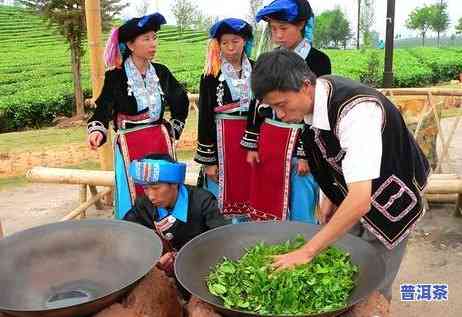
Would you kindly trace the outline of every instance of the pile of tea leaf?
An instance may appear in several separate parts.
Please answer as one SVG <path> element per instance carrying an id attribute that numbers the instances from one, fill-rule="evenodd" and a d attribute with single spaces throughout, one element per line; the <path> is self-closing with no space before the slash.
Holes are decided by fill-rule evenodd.
<path id="1" fill-rule="evenodd" d="M 278 245 L 268 245 L 261 242 L 252 248 L 248 249 L 245 255 L 237 261 L 225 259 L 214 268 L 208 277 L 207 283 L 209 291 L 216 296 L 222 298 L 226 307 L 253 312 L 260 314 L 277 314 L 294 315 L 318 313 L 343 308 L 354 286 L 354 278 L 359 268 L 352 263 L 349 254 L 335 247 L 330 247 L 321 253 L 309 263 L 302 265 L 290 270 L 274 271 L 271 266 L 273 255 L 283 254 L 301 247 L 306 242 L 302 236 L 298 236 L 294 239 Z"/>

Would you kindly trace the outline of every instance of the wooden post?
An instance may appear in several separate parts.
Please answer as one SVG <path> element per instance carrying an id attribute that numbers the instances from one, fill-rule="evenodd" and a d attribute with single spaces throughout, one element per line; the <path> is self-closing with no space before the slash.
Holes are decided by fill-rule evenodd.
<path id="1" fill-rule="evenodd" d="M 87 186 L 86 184 L 82 184 L 81 186 L 80 184 L 79 201 L 82 204 L 86 202 L 87 200 Z"/>
<path id="2" fill-rule="evenodd" d="M 0 239 L 3 238 L 4 234 L 1 220 L 0 218 Z"/>
<path id="3" fill-rule="evenodd" d="M 80 194 L 79 200 L 81 205 L 85 203 L 87 200 L 87 186 L 86 184 L 82 184 L 81 186 L 80 184 L 80 190 L 79 194 Z M 86 217 L 86 215 L 85 211 L 83 211 L 80 216 L 81 216 L 80 218 L 82 219 Z"/>
<path id="4" fill-rule="evenodd" d="M 111 192 L 112 189 L 107 189 L 104 191 L 99 193 L 95 196 L 91 198 L 83 204 L 78 207 L 60 220 L 62 221 L 69 220 L 81 217 L 83 213 L 85 213 L 86 209 L 87 209 L 97 201 L 101 199 L 104 195 L 106 195 Z"/>
<path id="5" fill-rule="evenodd" d="M 456 180 L 460 178 L 461 177 L 456 174 L 440 174 L 435 173 L 430 175 L 430 180 Z"/>
<path id="6" fill-rule="evenodd" d="M 433 180 L 429 181 L 427 186 L 425 190 L 426 193 L 437 194 L 458 194 L 462 193 L 462 179 L 454 180 L 443 180 L 437 179 L 439 180 Z"/>
<path id="7" fill-rule="evenodd" d="M 188 94 L 189 104 L 189 109 L 193 109 L 194 111 L 198 112 L 198 94 Z"/>
<path id="8" fill-rule="evenodd" d="M 462 194 L 459 194 L 458 197 L 456 204 L 456 207 L 454 215 L 456 217 L 462 217 Z"/>
<path id="9" fill-rule="evenodd" d="M 395 12 L 395 0 L 387 0 L 387 6 L 386 29 L 385 54 L 384 66 L 383 85 L 384 87 L 389 88 L 393 86 L 393 62 L 394 40 L 394 34 Z"/>
<path id="10" fill-rule="evenodd" d="M 110 187 L 114 186 L 114 172 L 110 171 L 87 170 L 56 168 L 39 167 L 35 167 L 26 173 L 26 178 L 33 182 L 68 184 L 81 184 Z"/>
<path id="11" fill-rule="evenodd" d="M 439 161 L 438 159 L 438 164 L 436 170 L 441 172 L 443 160 L 445 160 L 448 156 L 448 163 L 449 161 L 449 147 L 458 125 L 461 120 L 462 116 L 458 116 L 458 117 L 455 121 L 449 133 L 449 135 L 445 142 L 442 142 L 442 147 L 443 147 L 441 155 Z"/>
<path id="12" fill-rule="evenodd" d="M 423 110 L 422 110 L 420 118 L 417 124 L 416 128 L 414 132 L 414 138 L 417 139 L 419 133 L 423 123 L 426 117 L 430 114 L 432 110 L 430 108 L 428 98 L 426 103 Z"/>
<path id="13" fill-rule="evenodd" d="M 378 89 L 386 95 L 392 92 L 394 96 L 428 96 L 428 92 L 431 92 L 433 96 L 453 96 L 462 97 L 462 89 L 454 89 L 442 88 L 438 89 L 432 88 L 433 89 L 425 88 L 395 88 L 391 89 Z"/>
<path id="14" fill-rule="evenodd" d="M 85 0 L 85 11 L 87 27 L 87 32 L 89 49 L 92 86 L 92 95 L 93 101 L 100 94 L 104 80 L 103 48 L 102 45 L 102 34 L 101 13 L 100 0 Z M 99 148 L 99 154 L 101 169 L 106 170 L 113 170 L 113 154 L 112 152 L 110 130 L 108 130 L 107 140 L 105 144 Z"/>
<path id="15" fill-rule="evenodd" d="M 98 193 L 96 186 L 92 185 L 89 185 L 90 192 L 92 197 L 95 197 Z M 103 205 L 102 204 L 99 200 L 95 202 L 95 206 L 98 210 L 102 210 L 103 209 Z"/>
<path id="16" fill-rule="evenodd" d="M 359 50 L 360 48 L 360 33 L 361 9 L 361 0 L 358 0 L 357 3 L 357 26 L 356 43 L 356 49 Z"/>
<path id="17" fill-rule="evenodd" d="M 425 194 L 425 198 L 430 202 L 428 203 L 450 204 L 456 203 L 459 196 L 459 194 Z"/>

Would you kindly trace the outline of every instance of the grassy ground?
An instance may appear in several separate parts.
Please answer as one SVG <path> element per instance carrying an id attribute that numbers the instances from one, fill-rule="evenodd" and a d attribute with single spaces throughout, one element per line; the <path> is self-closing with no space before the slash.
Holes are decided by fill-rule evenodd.
<path id="1" fill-rule="evenodd" d="M 0 191 L 18 187 L 23 186 L 27 184 L 27 181 L 25 177 L 23 176 L 17 176 L 19 177 L 0 178 Z"/>
<path id="2" fill-rule="evenodd" d="M 9 152 L 29 152 L 40 151 L 44 149 L 60 149 L 64 148 L 69 144 L 85 142 L 86 138 L 86 128 L 82 127 L 75 127 L 66 129 L 47 128 L 39 130 L 33 130 L 21 132 L 17 132 L 0 134 L 0 153 Z"/>
<path id="3" fill-rule="evenodd" d="M 42 165 L 53 167 L 61 167 L 83 169 L 99 169 L 100 166 L 95 154 L 89 151 L 86 147 L 86 141 L 87 135 L 85 126 L 67 128 L 49 128 L 37 130 L 0 134 L 0 190 L 4 190 L 12 187 L 22 186 L 28 183 L 24 176 L 25 171 L 33 166 Z M 192 159 L 195 146 L 197 123 L 197 112 L 191 111 L 187 121 L 184 133 L 177 147 L 177 155 L 179 160 L 184 161 L 188 161 Z M 31 161 L 28 167 L 24 166 L 27 160 Z M 11 171 L 9 167 L 17 169 L 17 172 Z M 68 160 L 67 156 L 75 158 Z"/>
<path id="4" fill-rule="evenodd" d="M 33 130 L 0 134 L 0 153 L 23 152 L 28 152 L 41 151 L 45 149 L 49 150 L 58 149 L 62 150 L 72 144 L 85 144 L 87 136 L 86 127 L 80 126 L 79 127 L 63 128 L 55 128 L 51 127 L 38 130 Z M 188 140 L 195 136 L 195 131 L 197 128 L 197 113 L 191 109 L 185 128 L 184 135 Z"/>

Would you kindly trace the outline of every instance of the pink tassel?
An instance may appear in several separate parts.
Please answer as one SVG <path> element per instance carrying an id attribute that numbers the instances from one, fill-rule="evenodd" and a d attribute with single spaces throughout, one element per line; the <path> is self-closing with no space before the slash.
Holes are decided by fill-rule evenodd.
<path id="1" fill-rule="evenodd" d="M 120 68 L 122 64 L 122 58 L 119 47 L 119 43 L 118 39 L 119 33 L 119 29 L 117 28 L 113 28 L 109 37 L 107 41 L 106 46 L 104 53 L 104 57 L 105 63 L 107 68 Z"/>

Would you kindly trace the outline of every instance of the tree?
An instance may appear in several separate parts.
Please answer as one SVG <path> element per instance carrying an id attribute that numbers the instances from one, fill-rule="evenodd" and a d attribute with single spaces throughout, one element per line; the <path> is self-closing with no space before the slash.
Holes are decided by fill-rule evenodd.
<path id="1" fill-rule="evenodd" d="M 426 6 L 414 9 L 410 14 L 406 22 L 406 27 L 410 29 L 419 31 L 422 37 L 422 45 L 425 46 L 425 38 L 426 34 L 431 27 L 432 14 L 432 10 L 430 6 Z"/>
<path id="2" fill-rule="evenodd" d="M 147 15 L 149 10 L 150 4 L 151 1 L 147 0 L 139 0 L 135 7 L 136 12 L 139 17 Z"/>
<path id="3" fill-rule="evenodd" d="M 374 12 L 375 6 L 375 0 L 362 0 L 361 4 L 360 25 L 360 30 L 363 40 L 363 46 L 368 47 L 372 47 L 372 38 L 371 29 L 375 21 L 375 16 Z"/>
<path id="4" fill-rule="evenodd" d="M 252 25 L 254 29 L 255 31 L 256 29 L 257 23 L 255 19 L 256 15 L 258 11 L 262 6 L 263 4 L 263 0 L 249 0 L 249 4 L 250 8 L 248 15 L 248 20 Z"/>
<path id="5" fill-rule="evenodd" d="M 455 46 L 456 35 L 455 34 L 451 34 L 450 38 L 451 42 L 451 46 Z"/>
<path id="6" fill-rule="evenodd" d="M 335 43 L 335 47 L 338 48 L 340 42 L 346 49 L 346 43 L 351 37 L 351 30 L 348 19 L 347 19 L 342 11 L 338 7 L 332 11 L 334 12 L 332 19 L 331 29 L 331 33 L 332 41 Z"/>
<path id="7" fill-rule="evenodd" d="M 127 7 L 129 3 L 125 3 L 125 1 L 121 0 L 101 0 L 100 4 L 101 6 L 102 28 L 104 31 L 108 31 L 112 28 L 112 24 L 115 18 L 119 16 L 123 9 Z M 85 14 L 85 11 L 83 11 L 83 14 Z"/>
<path id="8" fill-rule="evenodd" d="M 357 0 L 357 26 L 356 43 L 356 49 L 359 49 L 360 47 L 360 28 L 361 6 L 361 0 Z"/>
<path id="9" fill-rule="evenodd" d="M 67 40 L 70 51 L 72 73 L 74 86 L 75 112 L 77 116 L 84 116 L 84 99 L 81 81 L 81 60 L 85 52 L 84 46 L 84 42 L 86 34 L 85 13 L 85 0 L 20 0 L 16 2 L 39 14 L 51 26 L 55 26 L 60 34 Z M 120 4 L 121 0 L 101 0 L 103 28 L 107 29 L 110 25 L 110 21 L 114 15 L 118 14 L 126 5 Z"/>
<path id="10" fill-rule="evenodd" d="M 314 39 L 315 46 L 320 48 L 324 48 L 329 46 L 330 39 L 329 32 L 331 20 L 330 15 L 331 17 L 331 13 L 329 11 L 325 11 L 316 17 L 316 26 L 314 30 Z"/>
<path id="11" fill-rule="evenodd" d="M 171 7 L 174 17 L 175 15 L 177 25 L 179 29 L 181 36 L 185 29 L 193 24 L 198 11 L 197 7 L 193 3 L 188 0 L 175 0 Z"/>
<path id="12" fill-rule="evenodd" d="M 352 37 L 350 25 L 348 20 L 338 6 L 333 10 L 328 10 L 323 12 L 318 16 L 316 18 L 316 27 L 314 33 L 314 41 L 318 47 L 328 47 L 332 46 L 338 49 L 341 43 L 345 49 L 348 40 Z"/>
<path id="13" fill-rule="evenodd" d="M 457 35 L 462 34 L 462 16 L 458 21 L 458 23 L 456 27 L 455 26 L 456 32 Z"/>
<path id="14" fill-rule="evenodd" d="M 202 30 L 209 30 L 212 25 L 219 20 L 219 18 L 215 16 L 209 16 L 205 14 L 200 10 L 197 10 L 196 15 L 194 16 L 192 25 L 193 25 L 195 29 Z"/>
<path id="15" fill-rule="evenodd" d="M 431 24 L 431 29 L 437 33 L 437 45 L 439 48 L 440 44 L 440 34 L 448 29 L 450 20 L 449 21 L 449 16 L 447 10 L 447 3 L 443 2 L 443 0 L 441 0 L 441 4 L 435 4 L 431 6 L 432 13 L 431 17 L 430 26 Z"/>
<path id="16" fill-rule="evenodd" d="M 373 30 L 371 31 L 370 32 L 370 41 L 371 47 L 375 48 L 379 47 L 380 43 L 380 33 L 374 30 Z"/>

